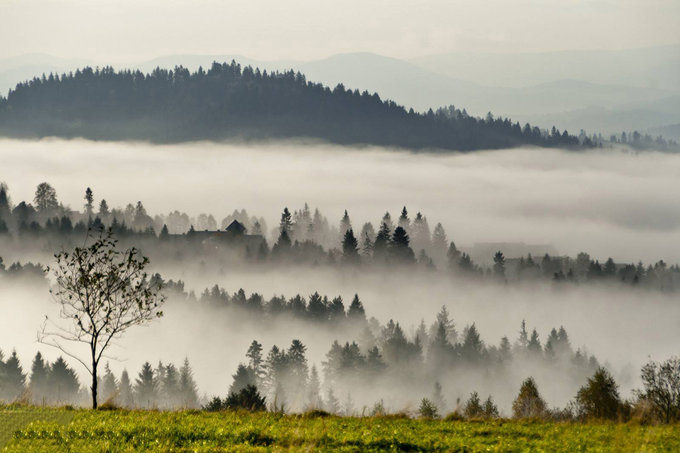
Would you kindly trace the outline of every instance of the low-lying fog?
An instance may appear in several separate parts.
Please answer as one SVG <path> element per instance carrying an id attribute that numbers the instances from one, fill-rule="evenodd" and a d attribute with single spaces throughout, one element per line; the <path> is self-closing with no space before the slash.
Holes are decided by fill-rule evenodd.
<path id="1" fill-rule="evenodd" d="M 224 276 L 204 275 L 205 281 L 217 281 L 232 293 L 242 286 L 248 293 L 256 291 L 268 298 L 282 294 L 291 297 L 298 292 L 306 296 L 315 291 L 331 296 L 342 295 L 347 306 L 355 291 L 359 293 L 369 316 L 374 316 L 383 324 L 390 319 L 400 322 L 410 337 L 423 317 L 429 327 L 442 305 L 446 305 L 460 333 L 467 324 L 475 322 L 486 344 L 498 345 L 502 336 L 507 335 L 513 344 L 517 339 L 522 319 L 526 319 L 528 329 L 537 328 L 543 345 L 551 328 L 565 326 L 574 350 L 584 347 L 609 367 L 620 385 L 622 397 L 630 397 L 632 389 L 640 386 L 639 368 L 650 359 L 661 360 L 677 354 L 680 341 L 680 307 L 676 296 L 640 289 L 583 286 L 554 288 L 539 282 L 527 287 L 463 284 L 434 275 L 404 275 L 380 276 L 297 269 L 293 271 L 269 271 L 264 274 L 232 273 Z M 265 329 L 261 325 L 229 317 L 225 312 L 200 309 L 170 300 L 165 307 L 165 316 L 150 326 L 131 330 L 112 355 L 126 360 L 110 363 L 116 375 L 126 368 L 134 378 L 146 360 L 154 364 L 160 360 L 180 364 L 184 357 L 190 358 L 201 393 L 225 395 L 239 362 L 245 362 L 245 352 L 253 338 L 263 343 L 266 353 L 274 344 L 286 348 L 293 339 L 300 339 L 308 348 L 308 360 L 320 370 L 333 340 L 352 341 L 359 338 L 302 322 L 282 321 Z M 26 370 L 37 349 L 53 361 L 59 352 L 36 342 L 36 333 L 46 313 L 56 314 L 46 289 L 20 287 L 0 287 L 0 312 L 11 315 L 0 317 L 0 344 L 6 348 L 16 346 Z M 562 407 L 574 396 L 582 382 L 567 379 L 556 381 L 538 371 L 518 366 L 510 379 L 499 380 L 470 373 L 442 383 L 447 401 L 464 400 L 474 389 L 484 395 L 491 393 L 506 415 L 522 380 L 532 373 L 549 404 Z M 421 388 L 391 389 L 361 397 L 359 388 L 353 397 L 357 403 L 371 405 L 381 397 L 392 409 L 401 409 L 405 401 L 416 405 L 421 397 L 429 395 L 431 388 L 429 383 Z M 189 290 L 205 288 L 203 279 L 194 274 Z M 87 383 L 86 375 L 74 360 L 68 359 Z M 391 397 L 396 393 L 402 396 L 398 404 Z"/>
<path id="2" fill-rule="evenodd" d="M 298 208 L 307 202 L 335 222 L 347 208 L 356 228 L 370 219 L 375 226 L 387 208 L 395 219 L 404 204 L 412 215 L 421 210 L 432 225 L 441 220 L 450 239 L 463 246 L 481 242 L 519 242 L 554 245 L 561 253 L 589 252 L 593 258 L 653 262 L 663 259 L 672 264 L 680 261 L 680 156 L 657 153 L 633 154 L 617 150 L 579 152 L 539 149 L 521 149 L 454 155 L 416 154 L 378 149 L 356 149 L 302 144 L 228 145 L 198 143 L 168 146 L 59 140 L 25 141 L 0 140 L 2 163 L 0 178 L 8 184 L 13 202 L 32 199 L 36 184 L 46 180 L 56 188 L 59 200 L 80 210 L 85 187 L 91 186 L 97 199 L 106 198 L 112 208 L 141 200 L 151 214 L 178 209 L 192 215 L 207 212 L 219 219 L 238 208 L 265 217 L 270 225 L 277 225 L 282 207 Z M 347 306 L 354 293 L 359 293 L 368 314 L 383 323 L 391 318 L 402 323 L 409 334 L 423 317 L 429 326 L 442 305 L 447 305 L 459 331 L 474 321 L 486 343 L 497 345 L 502 335 L 516 341 L 522 318 L 529 328 L 537 327 L 543 344 L 551 327 L 565 326 L 574 349 L 583 345 L 603 363 L 610 363 L 626 398 L 638 383 L 639 367 L 650 357 L 658 361 L 680 352 L 680 306 L 677 295 L 620 287 L 590 285 L 556 288 L 538 282 L 529 287 L 457 283 L 440 275 L 385 275 L 328 269 L 232 271 L 225 275 L 209 269 L 197 273 L 195 263 L 184 269 L 166 269 L 164 277 L 184 280 L 196 293 L 217 283 L 232 293 L 240 288 L 266 296 L 320 293 L 330 296 L 342 295 Z M 265 330 L 169 302 L 165 317 L 151 326 L 131 331 L 116 354 L 128 360 L 111 365 L 117 375 L 125 367 L 134 377 L 145 360 L 180 363 L 186 355 L 191 360 L 201 393 L 225 395 L 235 369 L 253 338 L 263 343 L 266 352 L 275 343 L 286 348 L 295 337 L 307 344 L 309 361 L 319 367 L 335 335 L 323 329 L 287 323 Z M 0 349 L 16 347 L 26 370 L 37 348 L 53 360 L 58 353 L 34 342 L 45 313 L 52 312 L 46 288 L 0 285 Z M 562 406 L 573 397 L 578 387 L 562 388 L 537 378 L 548 404 Z M 472 390 L 495 391 L 474 388 L 474 378 L 468 382 L 443 383 L 446 399 L 465 398 Z M 523 377 L 519 373 L 508 394 L 493 394 L 505 413 Z M 414 402 L 427 395 L 417 392 Z"/>
<path id="3" fill-rule="evenodd" d="M 140 144 L 53 140 L 29 141 L 0 140 L 2 160 L 0 179 L 8 183 L 13 201 L 32 200 L 36 185 L 45 180 L 54 186 L 61 202 L 82 210 L 84 189 L 91 186 L 97 201 L 104 197 L 112 208 L 141 200 L 149 213 L 165 213 L 177 209 L 191 214 L 212 213 L 218 221 L 235 209 L 245 208 L 252 215 L 264 216 L 270 226 L 276 226 L 283 206 L 298 210 L 306 201 L 336 223 L 347 208 L 356 230 L 369 219 L 376 226 L 387 209 L 395 220 L 404 204 L 412 216 L 419 210 L 428 217 L 431 228 L 439 221 L 458 246 L 470 246 L 477 242 L 519 242 L 554 245 L 560 253 L 573 256 L 581 250 L 602 261 L 611 256 L 617 261 L 680 262 L 680 196 L 680 155 L 649 152 L 636 154 L 612 150 L 573 152 L 548 149 L 519 149 L 461 154 L 416 154 L 376 148 L 353 149 L 314 144 L 235 145 L 196 143 L 167 146 Z"/>

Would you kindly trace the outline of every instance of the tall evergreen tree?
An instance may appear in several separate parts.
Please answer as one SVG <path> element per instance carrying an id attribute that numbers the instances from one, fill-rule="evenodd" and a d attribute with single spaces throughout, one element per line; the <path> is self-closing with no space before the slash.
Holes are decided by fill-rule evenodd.
<path id="1" fill-rule="evenodd" d="M 56 404 L 72 404 L 76 402 L 80 387 L 75 371 L 69 367 L 61 356 L 51 365 L 48 379 L 50 390 Z"/>
<path id="2" fill-rule="evenodd" d="M 49 363 L 44 360 L 40 352 L 38 352 L 33 361 L 31 369 L 29 389 L 30 389 L 31 397 L 34 403 L 41 405 L 45 405 L 48 401 L 49 395 L 48 376 L 49 378 Z"/>
<path id="3" fill-rule="evenodd" d="M 100 402 L 104 402 L 108 400 L 112 400 L 118 396 L 118 383 L 113 373 L 110 368 L 109 363 L 107 362 L 104 369 L 104 374 L 102 378 L 101 391 L 98 396 L 100 400 Z"/>
<path id="4" fill-rule="evenodd" d="M 389 256 L 391 261 L 395 263 L 408 264 L 415 262 L 415 256 L 413 251 L 409 245 L 409 237 L 404 228 L 399 225 L 395 230 L 392 236 L 392 239 L 389 250 Z"/>
<path id="5" fill-rule="evenodd" d="M 0 400 L 7 402 L 12 402 L 18 399 L 23 393 L 25 389 L 26 377 L 24 373 L 18 357 L 15 350 L 3 364 L 0 360 Z"/>
<path id="6" fill-rule="evenodd" d="M 198 408 L 198 392 L 196 383 L 194 379 L 193 374 L 188 358 L 185 358 L 179 373 L 179 394 L 181 406 L 183 408 Z"/>
<path id="7" fill-rule="evenodd" d="M 134 397 L 134 390 L 131 383 L 127 370 L 123 370 L 120 380 L 119 385 L 119 393 L 117 399 L 117 403 L 123 407 L 127 408 L 131 408 L 135 406 Z"/>
<path id="8" fill-rule="evenodd" d="M 156 374 L 149 362 L 145 362 L 135 382 L 134 391 L 134 398 L 138 406 L 144 408 L 151 408 L 157 405 L 158 393 L 158 382 L 156 378 Z"/>
<path id="9" fill-rule="evenodd" d="M 354 235 L 351 226 L 344 234 L 342 245 L 343 253 L 343 263 L 350 265 L 354 265 L 358 264 L 360 259 L 359 255 L 358 246 L 358 242 Z"/>
<path id="10" fill-rule="evenodd" d="M 348 310 L 347 316 L 348 320 L 355 322 L 366 322 L 366 317 L 363 305 L 356 293 L 353 299 Z"/>

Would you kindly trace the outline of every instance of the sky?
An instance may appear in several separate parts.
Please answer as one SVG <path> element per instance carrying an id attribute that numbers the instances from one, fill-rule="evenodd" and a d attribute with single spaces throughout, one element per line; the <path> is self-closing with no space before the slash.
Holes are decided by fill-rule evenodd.
<path id="1" fill-rule="evenodd" d="M 346 0 L 339 2 L 324 0 L 249 0 L 0 0 L 0 59 L 36 52 L 64 57 L 121 62 L 139 61 L 166 54 L 238 54 L 261 59 L 313 59 L 344 52 L 366 51 L 401 58 L 456 51 L 505 53 L 568 50 L 636 48 L 680 43 L 680 2 L 676 0 L 425 0 Z"/>

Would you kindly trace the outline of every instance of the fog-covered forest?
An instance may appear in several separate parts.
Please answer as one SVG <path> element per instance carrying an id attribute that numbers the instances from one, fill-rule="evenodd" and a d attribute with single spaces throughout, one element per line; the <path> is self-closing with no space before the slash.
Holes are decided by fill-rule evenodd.
<path id="1" fill-rule="evenodd" d="M 610 257 L 601 262 L 583 251 L 574 257 L 545 255 L 534 257 L 530 253 L 507 260 L 502 250 L 497 250 L 485 260 L 486 265 L 476 264 L 469 254 L 458 249 L 440 222 L 431 228 L 426 216 L 419 212 L 411 218 L 405 205 L 394 221 L 389 212 L 385 212 L 376 227 L 370 222 L 354 227 L 347 209 L 337 223 L 331 222 L 317 208 L 313 210 L 307 205 L 292 212 L 286 206 L 281 213 L 279 225 L 269 230 L 263 217 L 250 216 L 245 209 L 237 210 L 221 219 L 219 227 L 213 214 L 202 214 L 192 219 L 185 213 L 175 210 L 166 215 L 148 213 L 141 201 L 122 207 L 110 208 L 104 198 L 95 204 L 94 191 L 88 187 L 83 192 L 84 208 L 83 212 L 70 210 L 59 203 L 55 189 L 46 181 L 37 187 L 33 203 L 24 201 L 10 206 L 7 186 L 0 187 L 0 233 L 8 247 L 15 247 L 32 253 L 79 244 L 88 231 L 110 229 L 123 243 L 140 247 L 150 258 L 169 263 L 201 260 L 201 264 L 225 271 L 232 267 L 305 266 L 347 268 L 358 267 L 380 271 L 403 266 L 426 272 L 439 272 L 443 278 L 459 278 L 472 279 L 478 284 L 548 280 L 555 284 L 604 283 L 620 284 L 673 292 L 680 286 L 680 265 L 659 260 L 652 263 L 617 263 Z M 8 263 L 7 275 L 36 274 L 34 263 Z M 0 270 L 6 270 L 0 260 Z"/>
<path id="2" fill-rule="evenodd" d="M 680 451 L 680 84 L 678 0 L 633 1 L 467 2 L 278 1 L 242 2 L 33 0 L 0 4 L 0 161 L 0 452 L 349 451 L 566 451 L 599 452 Z"/>
<path id="3" fill-rule="evenodd" d="M 62 202 L 52 184 L 43 181 L 35 189 L 32 199 L 14 202 L 10 186 L 0 187 L 0 239 L 8 259 L 0 262 L 0 283 L 4 293 L 26 298 L 26 285 L 46 294 L 51 284 L 48 269 L 56 252 L 80 246 L 87 236 L 110 230 L 122 248 L 136 247 L 152 261 L 151 283 L 162 285 L 169 318 L 158 321 L 164 336 L 180 328 L 184 345 L 172 354 L 154 354 L 154 348 L 142 348 L 134 354 L 138 369 L 111 360 L 100 375 L 99 403 L 128 407 L 172 409 L 188 407 L 216 410 L 261 401 L 264 409 L 300 412 L 313 408 L 350 415 L 406 411 L 414 415 L 425 397 L 441 415 L 452 412 L 470 416 L 512 415 L 517 388 L 530 376 L 541 389 L 545 413 L 558 419 L 581 416 L 573 396 L 606 363 L 621 387 L 621 411 L 639 410 L 632 391 L 641 385 L 631 362 L 610 356 L 594 356 L 581 327 L 577 344 L 569 334 L 572 320 L 565 312 L 590 297 L 602 298 L 604 311 L 626 291 L 630 299 L 620 316 L 643 308 L 648 294 L 659 302 L 657 309 L 671 311 L 680 280 L 679 265 L 658 260 L 647 263 L 595 259 L 583 251 L 572 257 L 556 253 L 533 256 L 529 253 L 507 258 L 501 249 L 475 260 L 448 235 L 443 225 L 420 212 L 412 214 L 405 205 L 398 214 L 376 213 L 377 221 L 355 225 L 348 209 L 331 221 L 320 209 L 306 205 L 260 216 L 241 208 L 221 217 L 206 213 L 193 216 L 176 209 L 166 214 L 148 212 L 141 201 L 111 207 L 94 186 L 80 190 L 81 209 L 72 209 Z M 13 344 L 4 344 L 4 401 L 25 398 L 36 404 L 87 404 L 88 387 L 73 361 L 41 346 L 33 361 L 10 352 Z M 459 314 L 430 289 L 425 292 L 433 300 L 418 307 L 418 287 L 432 285 L 467 293 L 467 304 L 485 292 L 498 300 L 486 305 L 503 304 L 523 318 L 502 328 L 501 333 L 486 320 Z M 225 287 L 220 282 L 228 274 L 247 275 L 246 282 L 261 281 L 258 277 L 306 281 L 307 288 L 320 278 L 336 280 L 344 295 L 323 293 L 328 283 L 307 294 L 269 294 Z M 513 295 L 502 301 L 510 287 L 522 298 L 534 292 L 560 301 L 551 318 L 557 322 L 534 327 L 531 317 L 546 317 L 532 310 L 522 310 Z M 217 337 L 232 344 L 227 363 L 214 367 L 204 354 L 194 354 L 192 345 L 210 341 L 195 328 L 223 331 Z M 382 286 L 395 284 L 401 278 L 396 288 L 414 287 L 415 293 L 391 302 Z M 23 354 L 36 354 L 36 345 L 22 345 Z M 406 316 L 391 316 L 403 311 L 404 303 L 411 305 Z"/>

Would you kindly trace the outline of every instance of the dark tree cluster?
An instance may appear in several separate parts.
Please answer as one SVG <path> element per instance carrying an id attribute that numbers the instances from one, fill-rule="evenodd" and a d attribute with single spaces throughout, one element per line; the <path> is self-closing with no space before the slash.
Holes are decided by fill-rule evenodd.
<path id="1" fill-rule="evenodd" d="M 168 142 L 202 139 L 311 137 L 342 144 L 367 144 L 419 149 L 467 150 L 510 147 L 522 145 L 581 147 L 578 137 L 554 129 L 550 132 L 489 115 L 484 119 L 472 117 L 453 108 L 417 113 L 371 93 L 348 90 L 341 83 L 333 89 L 307 81 L 304 75 L 292 71 L 266 73 L 248 66 L 244 68 L 232 60 L 231 64 L 215 62 L 207 71 L 201 68 L 192 73 L 182 66 L 169 70 L 158 68 L 149 74 L 129 70 L 115 71 L 112 67 L 79 69 L 74 73 L 44 76 L 19 84 L 4 98 L 0 98 L 0 131 L 6 135 L 29 137 L 55 136 L 100 139 L 138 139 Z"/>
<path id="2" fill-rule="evenodd" d="M 154 369 L 147 361 L 133 381 L 125 369 L 117 379 L 107 363 L 103 375 L 98 378 L 100 391 L 98 397 L 99 403 L 110 407 L 171 409 L 190 408 L 199 408 L 198 390 L 189 361 L 186 359 L 179 368 L 172 363 L 164 364 L 160 362 Z M 5 360 L 0 350 L 0 403 L 9 403 L 20 401 L 42 406 L 85 405 L 89 403 L 89 393 L 87 388 L 81 384 L 74 369 L 73 370 L 61 356 L 51 364 L 38 352 L 32 362 L 30 372 L 25 372 L 15 351 Z"/>
<path id="3" fill-rule="evenodd" d="M 242 288 L 230 296 L 227 291 L 216 285 L 209 289 L 205 289 L 197 301 L 210 307 L 235 309 L 250 314 L 259 321 L 285 316 L 302 320 L 308 320 L 312 322 L 338 326 L 349 325 L 359 325 L 366 322 L 364 307 L 358 296 L 354 296 L 350 304 L 346 307 L 342 297 L 338 296 L 331 299 L 316 292 L 306 298 L 298 294 L 288 299 L 284 296 L 274 296 L 267 301 L 260 294 L 254 293 L 248 297 Z M 192 296 L 183 291 L 183 283 L 170 281 L 162 283 L 166 289 L 187 298 Z"/>

